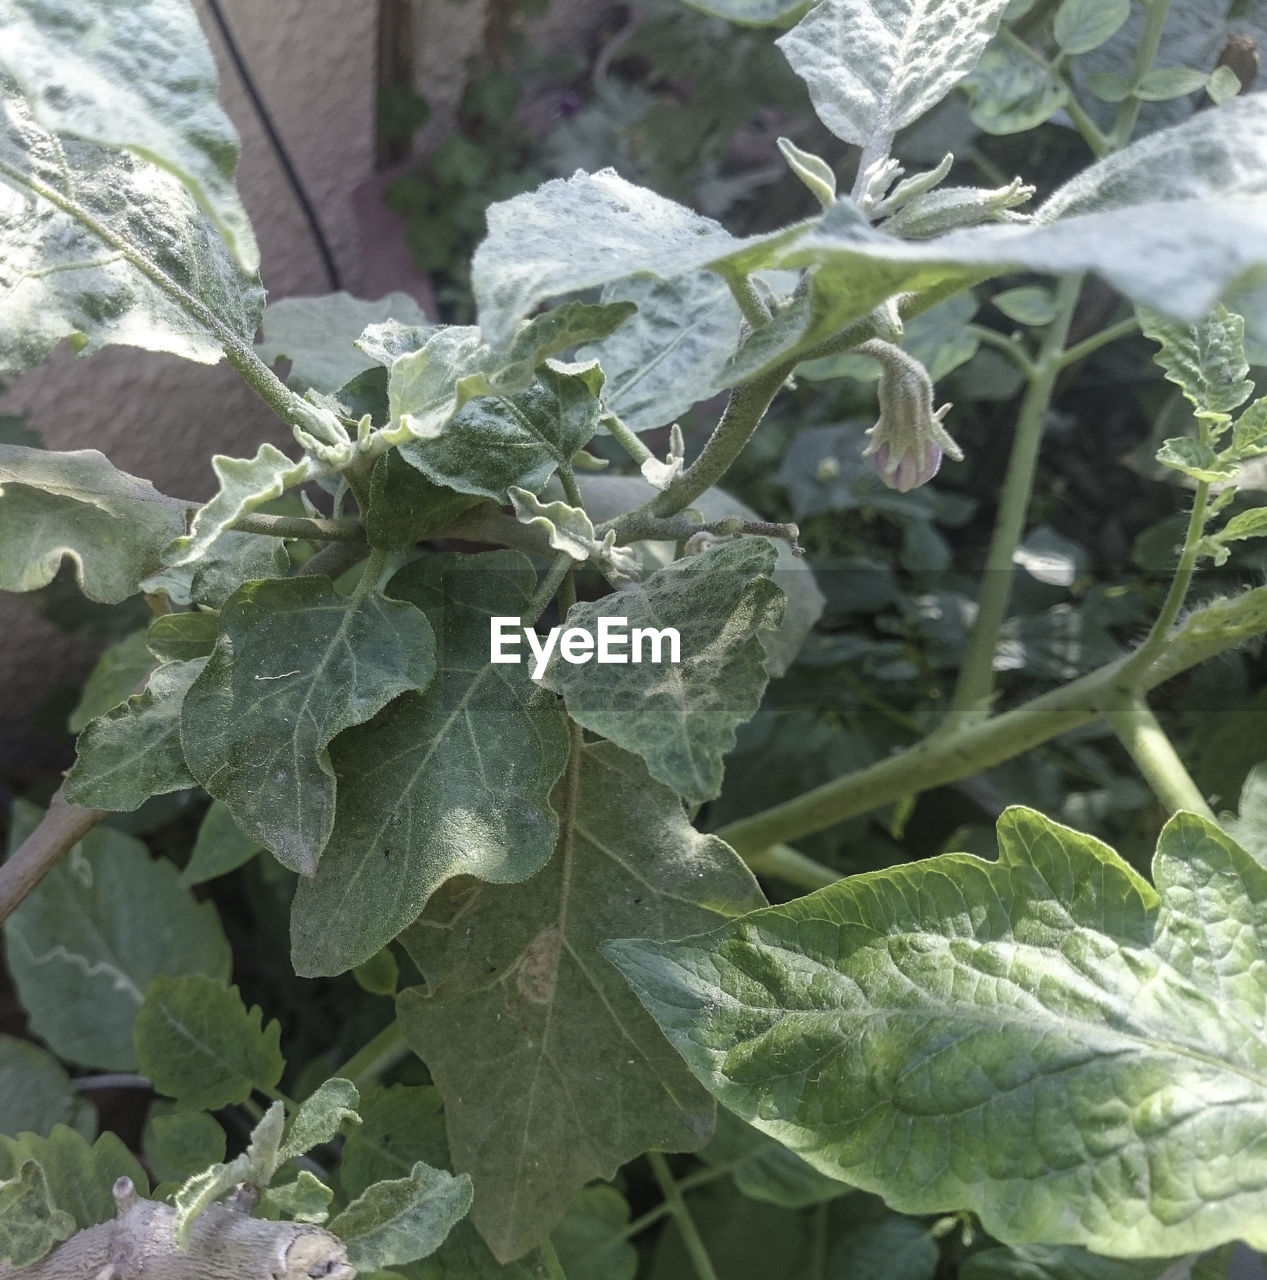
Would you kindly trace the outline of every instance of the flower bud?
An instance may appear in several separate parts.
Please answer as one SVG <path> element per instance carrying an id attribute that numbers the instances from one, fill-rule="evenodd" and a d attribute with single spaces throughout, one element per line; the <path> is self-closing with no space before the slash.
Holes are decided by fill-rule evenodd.
<path id="1" fill-rule="evenodd" d="M 934 411 L 932 382 L 924 366 L 910 355 L 890 343 L 875 339 L 862 344 L 856 350 L 879 361 L 881 369 L 878 391 L 880 414 L 876 424 L 866 432 L 870 440 L 862 456 L 874 456 L 877 473 L 886 486 L 906 493 L 930 481 L 937 473 L 944 454 L 957 461 L 962 460 L 962 451 L 941 424 L 950 404 Z"/>

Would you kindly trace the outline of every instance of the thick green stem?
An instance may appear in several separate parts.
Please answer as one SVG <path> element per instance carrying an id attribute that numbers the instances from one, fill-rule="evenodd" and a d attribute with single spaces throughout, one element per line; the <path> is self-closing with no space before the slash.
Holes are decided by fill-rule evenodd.
<path id="1" fill-rule="evenodd" d="M 1157 797 L 1169 811 L 1189 810 L 1216 822 L 1215 816 L 1178 754 L 1171 740 L 1149 707 L 1142 694 L 1124 698 L 1106 711 L 1106 719 Z"/>
<path id="2" fill-rule="evenodd" d="M 1021 407 L 996 522 L 986 562 L 974 625 L 965 648 L 951 710 L 952 718 L 960 719 L 985 714 L 994 691 L 994 654 L 1011 595 L 1015 551 L 1022 538 L 1038 461 L 1044 422 L 1060 370 L 1060 358 L 1083 280 L 1081 275 L 1063 278 L 1057 293 L 1056 314 L 1047 330 Z"/>
<path id="3" fill-rule="evenodd" d="M 601 420 L 609 433 L 621 446 L 638 466 L 654 457 L 652 452 L 639 437 L 621 419 L 614 415 L 607 415 Z"/>
<path id="4" fill-rule="evenodd" d="M 569 464 L 559 467 L 558 474 L 567 502 L 576 508 L 584 509 L 584 502 L 573 471 Z"/>
<path id="5" fill-rule="evenodd" d="M 677 1225 L 689 1258 L 699 1280 L 717 1280 L 716 1273 L 709 1255 L 679 1188 L 663 1155 L 655 1151 L 647 1153 L 647 1159 L 669 1207 L 669 1211 Z"/>
<path id="6" fill-rule="evenodd" d="M 534 626 L 556 595 L 564 580 L 576 562 L 566 553 L 558 553 L 520 616 L 525 626 Z"/>
<path id="7" fill-rule="evenodd" d="M 756 288 L 747 276 L 731 270 L 721 272 L 744 318 L 751 328 L 755 329 L 765 324 L 771 317 L 770 310 Z"/>
<path id="8" fill-rule="evenodd" d="M 229 527 L 232 531 L 256 534 L 286 539 L 298 539 L 327 542 L 364 543 L 366 539 L 365 530 L 359 521 L 350 519 L 334 520 L 319 518 L 271 515 L 259 513 L 248 513 L 234 521 Z M 204 504 L 191 504 L 190 509 L 198 509 Z"/>
<path id="9" fill-rule="evenodd" d="M 1127 694 L 1145 691 L 1267 629 L 1267 608 L 1229 624 L 1226 613 L 1216 604 L 1208 608 L 1209 625 L 1200 625 L 1200 613 L 1186 624 L 1180 639 L 1166 640 L 1144 667 L 1136 666 L 1134 653 L 990 720 L 960 722 L 864 769 L 832 781 L 774 807 L 721 828 L 717 833 L 749 862 L 772 846 L 811 834 L 909 795 L 967 778 L 1107 714 Z"/>
<path id="10" fill-rule="evenodd" d="M 1140 42 L 1136 48 L 1128 81 L 1133 89 L 1152 67 L 1157 56 L 1171 0 L 1144 0 L 1146 19 Z M 1119 105 L 1117 117 L 1108 136 L 1109 148 L 1115 150 L 1121 148 L 1129 141 L 1136 125 L 1143 101 L 1132 91 Z"/>
<path id="11" fill-rule="evenodd" d="M 749 856 L 745 859 L 749 867 L 755 874 L 776 878 L 807 891 L 812 891 L 834 883 L 841 878 L 841 874 L 808 857 L 786 844 L 777 844 Z"/>
<path id="12" fill-rule="evenodd" d="M 395 1018 L 331 1075 L 349 1080 L 360 1089 L 378 1082 L 387 1071 L 409 1055 L 410 1049 L 404 1038 L 399 1022 Z"/>

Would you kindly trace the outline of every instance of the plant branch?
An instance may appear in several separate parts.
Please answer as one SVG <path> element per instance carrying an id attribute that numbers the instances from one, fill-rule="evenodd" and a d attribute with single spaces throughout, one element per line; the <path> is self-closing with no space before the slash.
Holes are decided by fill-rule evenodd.
<path id="1" fill-rule="evenodd" d="M 725 270 L 720 273 L 729 288 L 744 318 L 750 327 L 755 330 L 769 321 L 771 317 L 770 310 L 751 280 L 745 275 L 733 270 Z"/>
<path id="2" fill-rule="evenodd" d="M 951 710 L 952 719 L 979 716 L 985 711 L 993 694 L 995 649 L 1008 607 L 1014 571 L 1014 554 L 1022 538 L 1036 471 L 1045 418 L 1060 371 L 1059 360 L 1078 299 L 1082 276 L 1062 278 L 1057 294 L 1055 316 L 1047 329 L 1022 403 L 980 591 L 977 615 L 964 651 Z"/>
<path id="3" fill-rule="evenodd" d="M 1136 318 L 1132 316 L 1089 336 L 1084 340 L 1066 349 L 1059 359 L 1060 370 L 1063 370 L 1085 359 L 1096 351 L 1111 343 L 1136 332 L 1139 326 Z"/>
<path id="4" fill-rule="evenodd" d="M 1140 41 L 1136 49 L 1128 79 L 1132 90 L 1119 106 L 1117 116 L 1108 137 L 1110 149 L 1119 149 L 1129 141 L 1137 123 L 1142 101 L 1134 91 L 1139 82 L 1152 67 L 1157 56 L 1171 0 L 1144 0 L 1146 19 Z"/>
<path id="5" fill-rule="evenodd" d="M 1213 822 L 1217 821 L 1205 797 L 1192 778 L 1169 737 L 1141 694 L 1126 697 L 1108 709 L 1105 718 L 1157 797 L 1169 811 L 1187 810 L 1200 814 Z"/>
<path id="6" fill-rule="evenodd" d="M 991 719 L 951 724 L 908 748 L 859 771 L 840 777 L 769 809 L 722 827 L 717 833 L 748 861 L 775 845 L 808 835 L 908 795 L 965 779 L 1107 714 L 1126 694 L 1141 693 L 1267 629 L 1267 589 L 1261 589 L 1238 601 L 1217 601 L 1196 613 L 1141 668 L 1134 662 L 1140 651 L 1116 660 L 1072 682 Z"/>
<path id="7" fill-rule="evenodd" d="M 662 1153 L 653 1151 L 646 1154 L 648 1160 L 678 1228 L 688 1255 L 699 1280 L 717 1280 L 716 1273 L 709 1255 L 679 1188 Z"/>
<path id="8" fill-rule="evenodd" d="M 26 839 L 0 866 L 0 924 L 5 921 L 44 877 L 69 850 L 110 814 L 108 810 L 82 807 L 66 801 L 60 786 L 53 796 L 44 817 Z"/>
<path id="9" fill-rule="evenodd" d="M 411 1051 L 405 1040 L 398 1020 L 394 1018 L 332 1074 L 332 1078 L 346 1078 L 359 1089 L 380 1081 L 383 1075 L 400 1061 L 408 1057 Z"/>
<path id="10" fill-rule="evenodd" d="M 568 552 L 560 552 L 555 557 L 521 615 L 521 619 L 526 627 L 535 625 L 556 595 L 564 579 L 576 563 Z"/>
<path id="11" fill-rule="evenodd" d="M 654 457 L 653 453 L 640 438 L 615 414 L 606 414 L 601 421 L 610 434 L 638 466 Z"/>
<path id="12" fill-rule="evenodd" d="M 981 343 L 998 350 L 1018 366 L 1027 379 L 1033 379 L 1035 375 L 1034 363 L 1019 341 L 1019 330 L 1009 337 L 983 325 L 970 324 L 967 329 L 971 336 Z"/>
<path id="13" fill-rule="evenodd" d="M 196 1218 L 184 1249 L 176 1240 L 174 1208 L 158 1201 L 139 1199 L 131 1180 L 123 1176 L 113 1185 L 117 1216 L 112 1220 L 80 1231 L 39 1260 L 23 1268 L 13 1268 L 0 1261 L 0 1280 L 131 1280 L 142 1275 L 149 1280 L 309 1280 L 319 1275 L 324 1280 L 354 1280 L 357 1272 L 349 1265 L 345 1246 L 338 1238 L 319 1227 L 295 1222 L 258 1219 L 222 1204 L 212 1204 Z"/>
<path id="14" fill-rule="evenodd" d="M 273 515 L 260 513 L 249 513 L 240 517 L 227 527 L 232 531 L 287 539 L 364 544 L 366 540 L 364 527 L 355 519 L 329 519 L 314 517 Z M 184 506 L 191 510 L 201 509 L 203 503 L 184 502 Z"/>
<path id="15" fill-rule="evenodd" d="M 812 891 L 837 882 L 843 875 L 827 867 L 786 844 L 776 844 L 744 858 L 754 874 L 777 878 L 806 891 Z"/>

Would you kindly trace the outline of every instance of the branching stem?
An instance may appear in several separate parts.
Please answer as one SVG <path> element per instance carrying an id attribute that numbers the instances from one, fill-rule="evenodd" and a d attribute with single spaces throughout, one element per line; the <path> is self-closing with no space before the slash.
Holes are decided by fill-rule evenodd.
<path id="1" fill-rule="evenodd" d="M 1169 811 L 1188 810 L 1199 814 L 1212 821 L 1216 819 L 1205 798 L 1183 763 L 1171 740 L 1140 693 L 1124 698 L 1106 711 L 1106 719 L 1157 797 Z"/>
<path id="2" fill-rule="evenodd" d="M 668 1210 L 674 1219 L 693 1267 L 699 1280 L 717 1280 L 716 1272 L 680 1189 L 663 1155 L 653 1151 L 647 1153 L 647 1159 L 668 1205 Z"/>

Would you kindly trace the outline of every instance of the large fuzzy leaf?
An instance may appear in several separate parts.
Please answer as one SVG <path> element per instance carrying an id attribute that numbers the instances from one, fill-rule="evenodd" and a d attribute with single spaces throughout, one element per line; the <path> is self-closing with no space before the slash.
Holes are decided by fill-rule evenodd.
<path id="1" fill-rule="evenodd" d="M 153 672 L 144 691 L 90 722 L 77 740 L 77 761 L 65 780 L 65 795 L 72 803 L 120 811 L 135 810 L 150 797 L 193 787 L 195 782 L 186 765 L 180 738 L 180 716 L 184 696 L 205 665 L 206 658 L 163 664 Z"/>
<path id="2" fill-rule="evenodd" d="M 236 131 L 217 101 L 217 69 L 192 7 L 186 0 L 25 0 L 10 0 L 0 11 L 0 68 L 20 83 L 39 123 L 48 130 L 108 146 L 125 148 L 170 172 L 186 186 L 232 248 L 244 271 L 253 272 L 259 267 L 259 253 L 249 221 L 233 182 L 238 150 Z"/>
<path id="3" fill-rule="evenodd" d="M 508 489 L 515 485 L 538 493 L 559 466 L 566 466 L 597 430 L 600 406 L 596 397 L 603 384 L 602 372 L 592 365 L 563 365 L 552 362 L 541 367 L 533 385 L 513 395 L 482 395 L 467 402 L 450 420 L 439 438 L 406 442 L 400 446 L 399 455 L 434 484 L 462 493 L 508 503 Z"/>
<path id="4" fill-rule="evenodd" d="M 248 344 L 259 320 L 264 298 L 255 274 L 245 272 L 179 179 L 135 156 L 72 137 L 50 133 L 33 119 L 29 103 L 4 70 L 0 70 L 0 285 L 6 299 L 0 329 L 0 374 L 18 373 L 41 362 L 63 337 L 85 354 L 108 343 L 123 343 L 213 364 L 222 354 L 221 340 L 209 326 L 157 286 L 149 273 L 159 273 L 190 295 L 225 332 Z"/>
<path id="5" fill-rule="evenodd" d="M 102 825 L 94 829 L 59 862 L 21 904 L 4 927 L 6 961 L 34 1031 L 65 1060 L 108 1070 L 130 1070 L 136 1067 L 131 1028 L 148 984 L 156 974 L 228 977 L 231 956 L 213 905 L 198 902 L 179 884 L 179 871 L 169 860 L 155 860 L 138 840 Z M 18 804 L 11 836 L 14 845 L 33 827 L 40 814 L 29 805 Z"/>
<path id="6" fill-rule="evenodd" d="M 638 277 L 607 288 L 602 296 L 636 303 L 637 314 L 602 342 L 582 349 L 578 358 L 599 360 L 606 378 L 603 396 L 605 406 L 634 431 L 648 430 L 672 422 L 699 400 L 705 399 L 726 385 L 725 368 L 738 347 L 741 319 L 739 309 L 724 281 L 713 272 L 696 272 L 666 281 Z"/>
<path id="7" fill-rule="evenodd" d="M 1267 1182 L 1267 1038 L 1262 1030 L 1267 977 L 1267 871 L 1212 824 L 1192 814 L 1178 814 L 1161 833 L 1153 866 L 1155 890 L 1109 848 L 1029 810 L 1013 808 L 1000 819 L 998 863 L 958 854 L 856 877 L 701 937 L 670 943 L 623 941 L 607 950 L 709 1091 L 755 1126 L 783 1141 L 821 1170 L 880 1194 L 905 1213 L 973 1210 L 990 1233 L 1005 1243 L 1077 1244 L 1113 1256 L 1163 1256 L 1206 1249 L 1239 1237 L 1260 1248 L 1267 1242 L 1262 1210 Z"/>
<path id="8" fill-rule="evenodd" d="M 185 530 L 185 507 L 157 492 L 150 483 L 115 469 L 104 455 L 92 449 L 61 453 L 0 444 L 0 589 L 23 592 L 47 585 L 67 558 L 73 563 L 78 583 L 88 597 L 103 603 L 117 603 L 138 592 L 141 580 L 157 568 L 162 547 Z"/>
<path id="9" fill-rule="evenodd" d="M 301 882 L 292 907 L 292 955 L 297 971 L 305 976 L 338 973 L 366 960 L 415 919 L 433 893 L 449 878 L 464 874 L 499 883 L 516 883 L 536 873 L 550 856 L 558 827 L 548 797 L 567 760 L 567 736 L 563 712 L 553 697 L 533 684 L 525 667 L 489 663 L 490 616 L 521 614 L 531 597 L 536 579 L 527 558 L 510 551 L 478 556 L 432 555 L 409 565 L 389 584 L 392 595 L 424 610 L 436 636 L 438 675 L 423 694 L 406 694 L 370 722 L 340 736 L 330 752 L 340 794 L 334 827 L 314 880 Z"/>
<path id="10" fill-rule="evenodd" d="M 753 877 L 723 842 L 692 830 L 674 793 L 652 781 L 638 760 L 606 742 L 586 748 L 559 788 L 560 846 L 547 868 L 523 885 L 503 888 L 464 879 L 446 886 L 403 940 L 428 985 L 400 993 L 397 1010 L 407 1039 L 427 1064 L 443 1095 L 454 1167 L 471 1174 L 477 1192 L 473 1219 L 495 1254 L 506 1261 L 542 1240 L 578 1189 L 591 1178 L 611 1178 L 621 1164 L 644 1150 L 691 1150 L 704 1144 L 713 1126 L 711 1104 L 597 949 L 605 939 L 632 932 L 668 938 L 761 902 Z"/>
<path id="11" fill-rule="evenodd" d="M 621 178 L 607 168 L 591 175 L 580 170 L 569 179 L 553 179 L 533 191 L 491 206 L 487 212 L 489 234 L 476 251 L 472 264 L 472 284 L 483 334 L 495 349 L 509 343 L 517 322 L 550 297 L 603 285 L 640 273 L 667 280 L 712 264 L 730 261 L 749 270 L 761 265 L 773 248 L 796 232 L 784 231 L 738 240 L 714 221 Z"/>
<path id="12" fill-rule="evenodd" d="M 629 639 L 621 651 L 624 663 L 569 664 L 556 654 L 542 678 L 542 684 L 562 694 L 572 719 L 644 758 L 652 775 L 691 801 L 703 801 L 721 790 L 723 754 L 734 744 L 736 726 L 754 715 L 767 681 L 760 635 L 777 627 L 783 612 L 783 596 L 769 576 L 776 562 L 775 548 L 766 540 L 751 538 L 716 546 L 700 554 L 676 561 L 646 579 L 593 603 L 575 605 L 565 622 L 598 635 L 601 618 L 627 618 Z M 635 628 L 658 632 L 670 627 L 680 633 L 680 663 L 669 662 L 670 644 L 635 643 Z"/>
<path id="13" fill-rule="evenodd" d="M 931 109 L 973 68 L 996 29 L 1008 0 L 820 0 L 799 24 L 777 41 L 794 70 L 807 82 L 816 111 L 825 124 L 844 141 L 864 146 L 873 139 L 891 140 L 896 131 Z"/>
<path id="14" fill-rule="evenodd" d="M 369 719 L 402 692 L 425 688 L 435 671 L 434 641 L 428 620 L 412 605 L 372 594 L 361 600 L 338 595 L 327 578 L 311 576 L 246 584 L 229 600 L 220 614 L 220 637 L 205 667 L 185 696 L 181 712 L 181 735 L 190 771 L 214 797 L 225 803 L 241 832 L 267 846 L 282 863 L 306 875 L 312 875 L 335 822 L 336 780 L 327 749 L 337 734 Z"/>

